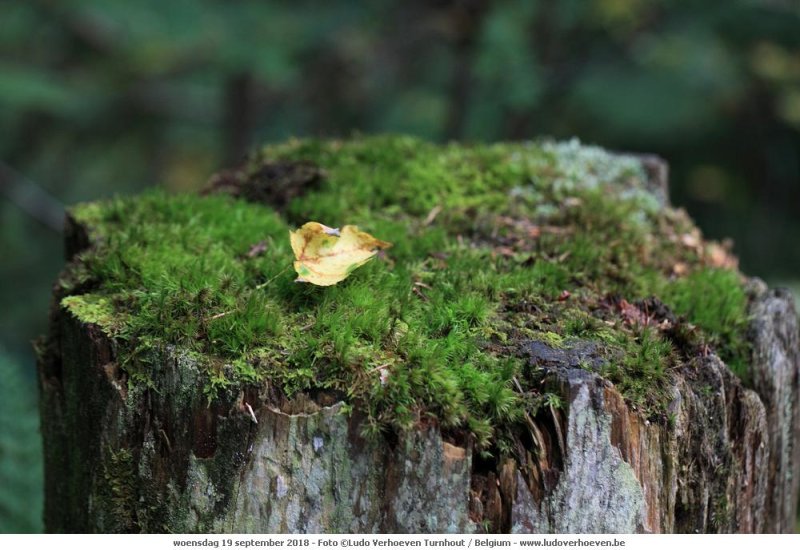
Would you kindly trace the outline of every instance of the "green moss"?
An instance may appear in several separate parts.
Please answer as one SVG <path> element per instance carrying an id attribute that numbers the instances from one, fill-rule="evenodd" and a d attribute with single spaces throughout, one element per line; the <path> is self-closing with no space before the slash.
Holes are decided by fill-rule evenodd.
<path id="1" fill-rule="evenodd" d="M 668 371 L 675 363 L 674 350 L 672 344 L 653 329 L 645 328 L 636 334 L 621 337 L 619 360 L 608 363 L 601 371 L 604 376 L 618 384 L 620 390 L 636 405 L 651 413 L 665 411 L 669 401 Z"/>
<path id="2" fill-rule="evenodd" d="M 749 323 L 747 308 L 748 299 L 742 284 L 740 275 L 734 272 L 720 269 L 702 269 L 665 287 L 663 291 L 664 300 L 671 305 L 676 312 L 687 317 L 690 322 L 701 328 L 720 356 L 737 375 L 746 379 L 748 370 L 751 347 L 747 339 L 743 337 Z"/>
<path id="3" fill-rule="evenodd" d="M 80 224 L 88 228 L 96 228 L 105 220 L 109 217 L 108 203 L 90 202 L 75 205 L 70 209 L 70 213 L 75 220 Z"/>
<path id="4" fill-rule="evenodd" d="M 658 294 L 695 322 L 711 342 L 738 356 L 743 350 L 733 348 L 742 325 L 727 323 L 744 306 L 737 298 L 725 304 L 727 313 L 705 311 L 705 291 L 694 279 L 677 279 L 670 274 L 675 263 L 685 264 L 691 273 L 707 273 L 696 250 L 683 246 L 677 236 L 693 229 L 690 222 L 673 211 L 659 208 L 656 198 L 645 190 L 643 169 L 637 160 L 569 144 L 432 145 L 408 137 L 378 137 L 342 141 L 297 140 L 266 148 L 250 162 L 253 172 L 266 160 L 304 160 L 318 164 L 327 176 L 321 188 L 291 201 L 283 218 L 268 208 L 222 196 L 168 195 L 157 190 L 138 197 L 77 207 L 72 216 L 91 227 L 95 246 L 77 259 L 83 278 L 94 282 L 93 294 L 66 298 L 63 304 L 81 319 L 114 328 L 133 380 L 147 380 L 147 350 L 169 344 L 208 358 L 204 393 L 211 399 L 245 384 L 273 383 L 288 395 L 307 390 L 336 390 L 367 414 L 367 431 L 402 430 L 433 417 L 445 427 L 470 430 L 486 448 L 531 405 L 514 388 L 515 378 L 535 393 L 535 376 L 513 352 L 516 341 L 542 337 L 558 348 L 573 338 L 596 340 L 614 357 L 624 357 L 605 372 L 632 400 L 651 412 L 661 408 L 676 352 L 659 331 L 627 326 L 618 313 L 602 305 L 608 296 L 623 296 L 630 301 Z M 335 227 L 350 223 L 394 244 L 385 257 L 367 264 L 337 286 L 323 288 L 295 283 L 287 231 L 310 219 Z M 728 286 L 718 292 L 732 292 L 736 275 L 726 272 Z M 267 244 L 262 255 L 248 254 L 254 243 Z"/>
<path id="5" fill-rule="evenodd" d="M 719 532 L 723 532 L 731 523 L 733 512 L 728 496 L 723 491 L 714 498 L 711 513 L 711 523 Z"/>
<path id="6" fill-rule="evenodd" d="M 121 531 L 130 532 L 135 530 L 137 498 L 136 479 L 136 468 L 133 455 L 128 449 L 115 449 L 107 448 L 108 459 L 103 462 L 104 468 L 105 491 L 102 495 L 105 508 L 103 512 L 109 516 L 109 525 L 117 526 Z"/>
<path id="7" fill-rule="evenodd" d="M 118 334 L 124 326 L 126 321 L 125 316 L 120 314 L 114 306 L 110 298 L 106 296 L 93 294 L 78 295 L 68 296 L 62 299 L 61 305 L 82 322 L 94 324 L 99 326 L 110 335 Z"/>

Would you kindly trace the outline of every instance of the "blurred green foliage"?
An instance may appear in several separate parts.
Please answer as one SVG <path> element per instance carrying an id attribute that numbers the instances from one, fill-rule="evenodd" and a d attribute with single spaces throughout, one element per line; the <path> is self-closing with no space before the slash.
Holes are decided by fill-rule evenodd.
<path id="1" fill-rule="evenodd" d="M 351 0 L 344 2 L 297 0 L 169 0 L 15 0 L 3 2 L 0 31 L 0 166 L 11 166 L 66 203 L 133 192 L 160 182 L 180 191 L 197 187 L 218 167 L 237 162 L 253 144 L 299 135 L 404 132 L 435 140 L 459 139 L 477 141 L 577 136 L 610 148 L 657 153 L 671 162 L 673 202 L 685 205 L 710 237 L 733 237 L 745 271 L 771 280 L 792 281 L 800 277 L 800 17 L 798 3 L 787 0 Z M 9 183 L 0 178 L 0 292 L 0 340 L 30 380 L 34 366 L 28 340 L 45 329 L 49 289 L 61 265 L 60 238 L 7 200 Z"/>
<path id="2" fill-rule="evenodd" d="M 10 356 L 0 346 L 0 443 L 0 533 L 14 532 L 18 533 L 39 532 L 42 528 L 42 452 L 39 428 L 39 415 L 34 384 L 23 376 L 20 367 L 14 364 Z"/>

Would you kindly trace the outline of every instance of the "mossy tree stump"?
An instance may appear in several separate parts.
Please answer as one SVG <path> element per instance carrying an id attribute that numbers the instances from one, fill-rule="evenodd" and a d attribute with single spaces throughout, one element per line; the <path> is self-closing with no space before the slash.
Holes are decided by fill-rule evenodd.
<path id="1" fill-rule="evenodd" d="M 46 476 L 46 526 L 49 531 L 108 532 L 788 532 L 794 525 L 800 477 L 800 361 L 796 315 L 791 295 L 743 278 L 727 248 L 704 240 L 685 214 L 667 205 L 665 166 L 654 158 L 613 154 L 573 142 L 438 147 L 408 138 L 379 137 L 340 141 L 295 141 L 263 149 L 240 168 L 215 175 L 203 194 L 172 196 L 158 193 L 74 207 L 67 222 L 67 265 L 55 288 L 49 333 L 38 345 Z M 332 226 L 355 224 L 395 246 L 332 288 L 295 283 L 287 231 L 310 219 Z"/>

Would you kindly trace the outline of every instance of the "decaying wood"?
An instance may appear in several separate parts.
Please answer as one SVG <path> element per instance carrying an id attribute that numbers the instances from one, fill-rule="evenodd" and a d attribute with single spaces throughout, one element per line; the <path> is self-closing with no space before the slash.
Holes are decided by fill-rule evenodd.
<path id="1" fill-rule="evenodd" d="M 378 445 L 361 438 L 359 416 L 338 414 L 342 404 L 333 396 L 302 397 L 286 403 L 265 388 L 242 395 L 235 401 L 209 403 L 200 390 L 200 371 L 191 356 L 171 348 L 150 356 L 159 391 L 128 385 L 111 340 L 96 326 L 82 323 L 54 306 L 48 347 L 39 364 L 46 471 L 46 527 L 56 532 L 474 532 L 489 529 L 518 533 L 589 532 L 791 532 L 794 527 L 800 479 L 800 349 L 797 319 L 791 294 L 752 284 L 752 389 L 747 389 L 711 352 L 675 372 L 668 423 L 650 423 L 626 402 L 615 387 L 591 370 L 592 344 L 561 350 L 540 342 L 520 342 L 532 364 L 547 365 L 548 384 L 560 388 L 564 409 L 549 407 L 526 419 L 528 444 L 519 454 L 527 459 L 488 465 L 475 456 L 468 440 L 445 439 L 435 424 Z M 73 225 L 67 235 L 70 256 L 87 244 L 86 230 Z M 665 166 L 652 168 L 655 179 L 665 178 Z M 658 180 L 653 188 L 664 190 L 666 182 Z"/>

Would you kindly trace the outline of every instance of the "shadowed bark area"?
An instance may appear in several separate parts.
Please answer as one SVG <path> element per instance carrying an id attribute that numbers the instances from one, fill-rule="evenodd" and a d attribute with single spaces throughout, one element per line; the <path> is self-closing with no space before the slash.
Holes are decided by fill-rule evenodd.
<path id="1" fill-rule="evenodd" d="M 335 390 L 296 394 L 290 399 L 270 383 L 246 385 L 212 399 L 202 391 L 208 376 L 197 353 L 174 346 L 140 348 L 140 359 L 150 369 L 147 383 L 138 383 L 124 361 L 123 347 L 131 344 L 61 305 L 61 299 L 88 282 L 63 282 L 55 289 L 49 337 L 40 350 L 39 373 L 46 468 L 46 527 L 51 532 L 448 532 L 579 533 L 633 532 L 730 533 L 791 532 L 794 528 L 800 478 L 800 350 L 796 310 L 790 294 L 753 281 L 749 287 L 750 338 L 753 354 L 745 386 L 711 349 L 687 351 L 669 378 L 668 403 L 663 422 L 642 412 L 602 374 L 609 357 L 602 355 L 596 342 L 573 340 L 565 344 L 525 337 L 514 338 L 502 349 L 543 374 L 540 384 L 560 398 L 561 407 L 550 403 L 529 411 L 514 427 L 514 450 L 487 458 L 464 430 L 444 429 L 436 419 L 421 418 L 414 430 L 363 438 L 365 415 L 359 404 L 345 404 Z M 317 188 L 325 173 L 310 164 L 285 164 L 221 175 L 211 187 L 281 208 L 305 189 Z M 66 234 L 69 258 L 91 245 L 93 230 L 70 217 Z M 666 166 L 649 156 L 644 161 L 650 188 L 666 208 Z"/>

